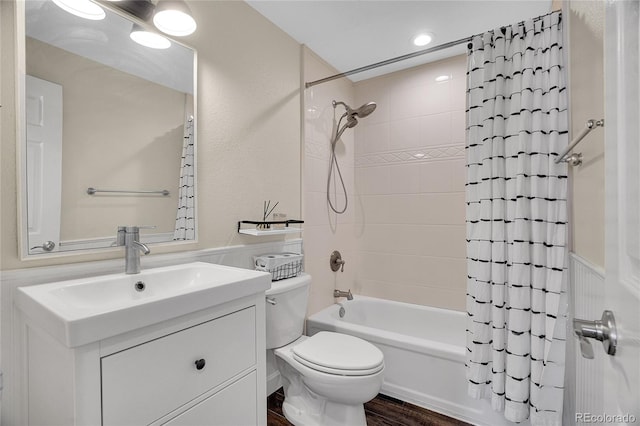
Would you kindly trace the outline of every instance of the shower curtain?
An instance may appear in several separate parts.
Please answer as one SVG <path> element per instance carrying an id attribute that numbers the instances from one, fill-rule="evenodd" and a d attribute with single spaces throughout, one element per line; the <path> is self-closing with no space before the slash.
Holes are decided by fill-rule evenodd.
<path id="1" fill-rule="evenodd" d="M 474 36 L 468 46 L 466 215 L 468 284 L 467 297 L 468 322 L 466 369 L 469 395 L 475 398 L 490 398 L 493 407 L 511 421 L 520 422 L 530 418 L 532 424 L 560 425 L 562 416 L 566 314 L 567 164 L 553 162 L 568 143 L 567 98 L 562 50 L 562 23 L 560 11 L 545 16 Z"/>
<path id="2" fill-rule="evenodd" d="M 174 240 L 195 240 L 194 179 L 194 154 L 193 131 L 193 117 L 190 117 L 186 122 L 181 162 L 177 215 L 174 234 Z"/>

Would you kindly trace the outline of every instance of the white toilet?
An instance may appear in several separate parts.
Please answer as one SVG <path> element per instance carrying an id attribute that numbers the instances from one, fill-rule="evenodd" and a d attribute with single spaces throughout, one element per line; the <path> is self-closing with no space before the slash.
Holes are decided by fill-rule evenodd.
<path id="1" fill-rule="evenodd" d="M 366 425 L 366 421 L 363 404 L 377 396 L 383 382 L 384 360 L 382 352 L 372 344 L 354 336 L 329 332 L 321 332 L 310 337 L 302 336 L 311 278 L 307 273 L 294 278 L 273 282 L 271 289 L 266 292 L 267 301 L 266 316 L 266 348 L 274 350 L 285 393 L 283 411 L 287 419 L 297 426 L 348 426 Z"/>

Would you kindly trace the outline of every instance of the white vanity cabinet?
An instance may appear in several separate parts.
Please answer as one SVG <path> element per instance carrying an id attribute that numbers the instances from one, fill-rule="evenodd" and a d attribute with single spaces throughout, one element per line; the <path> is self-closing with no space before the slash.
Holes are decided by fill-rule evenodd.
<path id="1" fill-rule="evenodd" d="M 263 292 L 174 319 L 75 348 L 69 348 L 40 329 L 25 316 L 22 350 L 24 354 L 23 415 L 26 424 L 67 425 L 214 425 L 237 426 L 266 424 L 264 296 Z"/>

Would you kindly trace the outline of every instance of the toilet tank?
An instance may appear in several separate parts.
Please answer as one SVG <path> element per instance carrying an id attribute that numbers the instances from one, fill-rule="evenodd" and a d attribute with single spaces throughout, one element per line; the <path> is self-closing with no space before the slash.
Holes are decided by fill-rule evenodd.
<path id="1" fill-rule="evenodd" d="M 266 304 L 266 348 L 271 349 L 281 347 L 297 339 L 302 335 L 308 300 L 309 290 L 311 279 L 310 275 L 303 273 L 296 277 L 273 282 L 270 289 L 266 291 L 266 297 L 275 302 L 275 304 L 269 303 Z"/>

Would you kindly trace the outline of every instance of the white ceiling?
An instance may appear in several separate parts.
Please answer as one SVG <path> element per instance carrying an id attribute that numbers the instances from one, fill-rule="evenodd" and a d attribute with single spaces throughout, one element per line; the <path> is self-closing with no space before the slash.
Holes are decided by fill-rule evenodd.
<path id="1" fill-rule="evenodd" d="M 344 0 L 340 1 L 324 0 L 247 0 L 248 4 L 300 43 L 306 45 L 322 58 L 341 72 L 463 38 L 502 26 L 511 24 L 548 13 L 551 9 L 551 0 L 504 0 L 500 1 L 468 0 L 429 1 L 425 0 Z M 459 46 L 350 76 L 353 81 L 357 81 L 456 55 L 465 53 L 466 45 Z M 428 32 L 434 35 L 433 41 L 427 46 L 417 47 L 412 44 L 413 37 L 420 32 Z"/>

